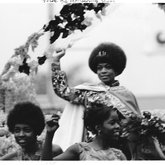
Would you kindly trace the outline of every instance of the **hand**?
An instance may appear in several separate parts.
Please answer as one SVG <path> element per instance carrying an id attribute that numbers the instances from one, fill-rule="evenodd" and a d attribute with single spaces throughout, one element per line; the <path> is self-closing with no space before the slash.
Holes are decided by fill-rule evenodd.
<path id="1" fill-rule="evenodd" d="M 56 49 L 55 57 L 54 55 L 53 58 L 53 62 L 59 62 L 61 58 L 65 55 L 65 49 Z"/>
<path id="2" fill-rule="evenodd" d="M 56 114 L 52 115 L 52 117 L 48 120 L 47 120 L 46 124 L 46 128 L 48 133 L 53 133 L 54 135 L 54 132 L 58 129 L 59 125 L 58 122 L 60 118 L 60 116 Z"/>

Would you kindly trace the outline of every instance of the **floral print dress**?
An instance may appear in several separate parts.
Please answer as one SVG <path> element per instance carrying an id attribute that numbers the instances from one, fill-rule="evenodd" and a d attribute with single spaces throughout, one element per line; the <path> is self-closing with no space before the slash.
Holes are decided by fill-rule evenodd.
<path id="1" fill-rule="evenodd" d="M 124 154 L 121 150 L 114 148 L 109 148 L 102 150 L 104 149 L 97 149 L 90 146 L 89 145 L 88 143 L 82 142 L 80 143 L 78 143 L 74 144 L 75 149 L 79 154 L 79 160 L 95 160 L 93 161 L 98 160 L 126 160 L 126 158 Z"/>

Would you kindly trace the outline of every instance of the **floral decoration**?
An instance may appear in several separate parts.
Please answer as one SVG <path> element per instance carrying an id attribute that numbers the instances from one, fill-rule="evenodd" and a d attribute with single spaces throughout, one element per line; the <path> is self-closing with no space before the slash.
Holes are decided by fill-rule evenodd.
<path id="1" fill-rule="evenodd" d="M 142 116 L 139 116 L 133 115 L 123 124 L 122 133 L 122 137 L 126 138 L 132 133 L 136 133 L 136 135 L 140 138 L 138 139 L 143 138 L 148 136 L 149 137 L 154 136 L 152 137 L 157 137 L 160 142 L 164 143 L 165 135 L 165 127 L 164 123 L 160 118 L 156 116 L 151 114 L 150 112 L 146 111 L 144 111 Z"/>
<path id="2" fill-rule="evenodd" d="M 48 32 L 50 33 L 50 44 L 53 44 L 57 39 L 62 38 L 66 38 L 73 33 L 78 30 L 82 32 L 84 30 L 93 23 L 91 23 L 91 22 L 93 18 L 90 18 L 88 12 L 94 12 L 97 18 L 101 19 L 101 15 L 104 15 L 104 9 L 110 4 L 104 3 L 97 3 L 99 4 L 93 3 L 69 3 L 65 5 L 64 5 L 59 14 L 60 15 L 55 15 L 53 20 L 50 20 L 47 25 L 44 25 L 42 29 L 38 32 L 33 34 L 29 36 L 25 44 L 15 49 L 15 53 L 14 54 L 5 66 L 4 69 L 2 73 L 2 79 L 7 80 L 11 77 L 17 72 L 24 73 L 28 75 L 32 72 L 35 71 L 38 66 L 44 64 L 45 60 L 51 57 L 51 52 L 47 51 L 43 52 L 43 56 L 37 57 L 37 61 L 33 60 L 34 61 L 30 61 L 31 57 L 28 53 L 30 48 L 34 52 L 35 48 L 39 45 L 38 41 L 41 36 Z M 71 47 L 69 44 L 67 48 Z"/>
<path id="3" fill-rule="evenodd" d="M 55 50 L 52 44 L 62 39 L 66 40 L 69 36 L 73 36 L 72 34 L 76 35 L 78 31 L 82 32 L 88 27 L 92 25 L 92 20 L 96 18 L 96 19 L 100 19 L 102 15 L 105 15 L 104 10 L 110 4 L 102 3 L 69 3 L 64 5 L 60 11 L 59 15 L 55 15 L 53 20 L 51 20 L 45 25 L 37 32 L 30 35 L 25 43 L 14 50 L 14 53 L 5 65 L 1 75 L 0 76 L 0 91 L 1 89 L 0 98 L 0 110 L 8 109 L 5 104 L 9 104 L 10 110 L 14 103 L 25 100 L 35 101 L 35 97 L 36 95 L 34 87 L 34 76 L 37 72 L 38 66 L 43 64 L 48 59 L 52 57 L 52 54 Z M 50 38 L 50 42 L 49 49 L 44 52 L 42 56 L 38 56 L 36 60 L 32 60 L 29 51 L 34 52 L 38 46 L 40 37 L 44 35 L 49 32 Z M 66 48 L 70 48 L 76 40 L 71 39 L 73 40 L 68 44 Z"/>

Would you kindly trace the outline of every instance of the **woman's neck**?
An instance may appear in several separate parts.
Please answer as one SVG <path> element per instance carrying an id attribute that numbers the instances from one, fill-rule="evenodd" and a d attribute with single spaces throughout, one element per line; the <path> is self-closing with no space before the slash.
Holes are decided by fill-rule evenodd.
<path id="1" fill-rule="evenodd" d="M 23 152 L 28 153 L 28 154 L 35 153 L 38 149 L 38 145 L 37 141 L 35 142 L 34 143 L 27 146 L 23 148 L 22 147 Z"/>
<path id="2" fill-rule="evenodd" d="M 102 82 L 105 86 L 106 85 L 110 87 L 119 86 L 119 81 L 117 80 L 113 80 L 110 82 L 106 82 L 108 83 Z"/>

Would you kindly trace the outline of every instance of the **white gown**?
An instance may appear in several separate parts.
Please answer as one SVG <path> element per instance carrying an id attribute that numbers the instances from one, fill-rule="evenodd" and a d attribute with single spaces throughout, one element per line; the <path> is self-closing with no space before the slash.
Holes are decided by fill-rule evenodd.
<path id="1" fill-rule="evenodd" d="M 83 122 L 84 106 L 80 105 L 78 105 L 72 104 L 68 102 L 62 114 L 61 118 L 59 122 L 59 127 L 55 134 L 53 138 L 53 144 L 57 144 L 65 151 L 68 147 L 77 142 L 81 142 L 82 141 L 84 125 Z"/>

